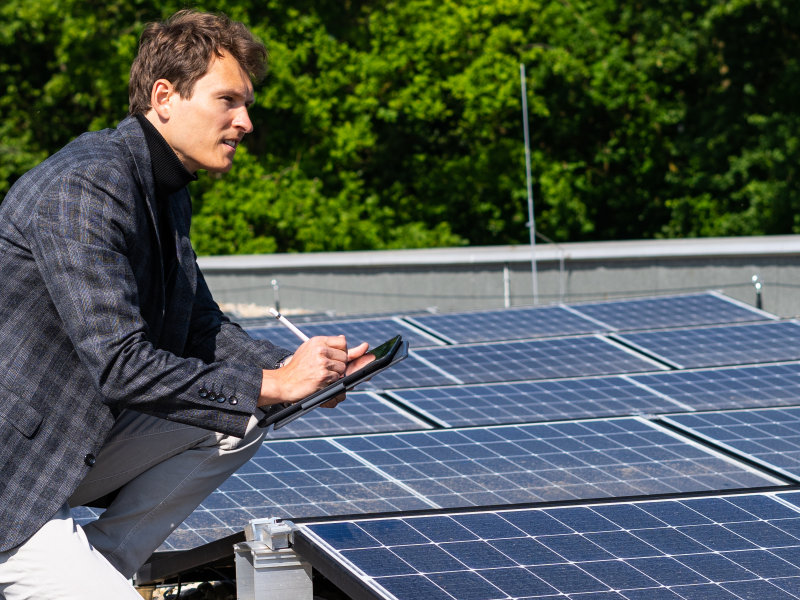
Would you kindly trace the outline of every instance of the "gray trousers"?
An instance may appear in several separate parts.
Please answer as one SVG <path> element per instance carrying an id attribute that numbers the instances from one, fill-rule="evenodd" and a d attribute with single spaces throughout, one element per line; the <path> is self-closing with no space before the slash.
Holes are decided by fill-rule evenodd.
<path id="1" fill-rule="evenodd" d="M 125 410 L 115 424 L 97 458 L 96 464 L 68 501 L 69 506 L 79 506 L 120 488 L 118 496 L 98 520 L 82 528 L 73 522 L 67 504 L 41 529 L 21 545 L 0 554 L 0 592 L 6 600 L 51 599 L 98 600 L 112 598 L 140 598 L 127 581 L 152 553 L 203 500 L 254 455 L 260 446 L 266 430 L 256 427 L 256 417 L 251 418 L 245 437 L 241 439 Z"/>

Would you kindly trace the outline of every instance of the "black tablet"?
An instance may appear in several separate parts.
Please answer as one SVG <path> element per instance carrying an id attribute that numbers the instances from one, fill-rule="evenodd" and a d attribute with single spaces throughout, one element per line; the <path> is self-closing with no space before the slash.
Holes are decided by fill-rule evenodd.
<path id="1" fill-rule="evenodd" d="M 274 424 L 273 429 L 277 430 L 321 405 L 347 391 L 351 390 L 361 383 L 387 368 L 407 358 L 408 354 L 408 342 L 402 341 L 402 336 L 398 335 L 383 343 L 367 353 L 373 355 L 375 359 L 357 371 L 345 376 L 336 382 L 268 417 L 261 419 L 258 424 L 261 427 L 267 427 Z"/>

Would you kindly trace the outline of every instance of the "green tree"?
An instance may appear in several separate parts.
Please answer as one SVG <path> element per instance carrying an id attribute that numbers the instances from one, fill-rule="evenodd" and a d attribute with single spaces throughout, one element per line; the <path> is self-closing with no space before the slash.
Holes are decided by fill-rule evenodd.
<path id="1" fill-rule="evenodd" d="M 797 63 L 800 21 L 788 0 L 589 0 L 345 0 L 230 0 L 199 3 L 197 8 L 224 12 L 251 25 L 271 49 L 271 70 L 251 113 L 256 128 L 228 175 L 203 177 L 195 186 L 194 244 L 200 254 L 413 247 L 470 244 L 524 243 L 527 238 L 518 64 L 527 64 L 537 226 L 554 240 L 573 240 L 763 234 L 800 232 L 799 191 L 795 173 L 799 126 Z M 6 0 L 0 11 L 0 195 L 27 170 L 84 130 L 112 126 L 125 115 L 127 73 L 143 23 L 182 8 L 179 2 L 44 0 Z"/>

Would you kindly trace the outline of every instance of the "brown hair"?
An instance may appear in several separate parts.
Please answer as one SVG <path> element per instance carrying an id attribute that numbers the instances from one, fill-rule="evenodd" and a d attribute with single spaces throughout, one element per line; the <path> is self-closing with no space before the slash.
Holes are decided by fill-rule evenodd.
<path id="1" fill-rule="evenodd" d="M 138 54 L 131 67 L 129 90 L 130 115 L 147 113 L 151 108 L 151 93 L 155 82 L 159 79 L 167 79 L 183 98 L 190 99 L 197 80 L 205 74 L 214 56 L 221 57 L 226 53 L 233 57 L 255 82 L 261 80 L 266 72 L 267 50 L 263 43 L 251 33 L 243 23 L 231 20 L 227 16 L 200 12 L 188 9 L 179 11 L 165 21 L 148 24 L 141 35 Z"/>

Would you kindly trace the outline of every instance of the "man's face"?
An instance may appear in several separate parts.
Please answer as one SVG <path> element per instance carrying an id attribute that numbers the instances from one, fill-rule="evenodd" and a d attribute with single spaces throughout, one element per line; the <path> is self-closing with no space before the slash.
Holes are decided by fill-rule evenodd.
<path id="1" fill-rule="evenodd" d="M 207 73 L 197 80 L 191 98 L 187 100 L 174 93 L 168 96 L 169 116 L 166 122 L 162 119 L 158 128 L 190 173 L 200 169 L 221 173 L 229 171 L 238 145 L 246 133 L 252 132 L 253 128 L 246 109 L 254 102 L 253 86 L 247 74 L 235 59 L 226 54 L 221 58 L 213 58 Z M 158 118 L 152 109 L 146 116 Z"/>

